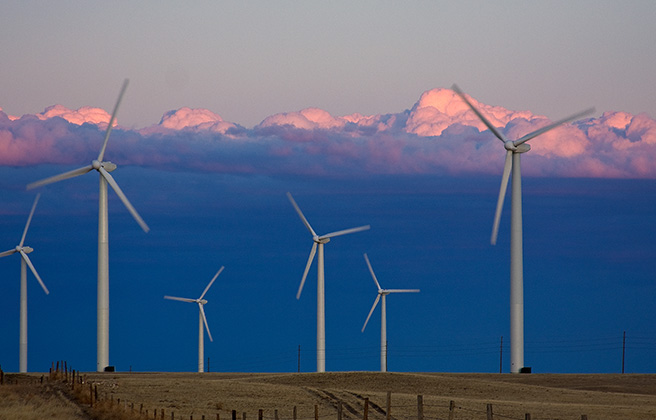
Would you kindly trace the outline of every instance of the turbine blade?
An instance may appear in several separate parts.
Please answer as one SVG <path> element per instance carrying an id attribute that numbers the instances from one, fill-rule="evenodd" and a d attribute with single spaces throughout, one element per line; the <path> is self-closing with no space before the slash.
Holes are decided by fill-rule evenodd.
<path id="1" fill-rule="evenodd" d="M 315 242 L 314 242 L 307 262 L 306 265 L 300 285 L 296 296 L 297 300 L 300 299 L 300 298 L 304 284 L 314 257 L 316 252 L 317 247 L 317 243 Z"/>
<path id="2" fill-rule="evenodd" d="M 492 125 L 490 121 L 485 118 L 471 103 L 465 96 L 463 92 L 459 88 L 455 83 L 452 87 L 452 90 L 457 93 L 460 97 L 478 117 L 495 136 L 500 140 L 505 143 L 507 140 L 503 134 L 494 126 Z"/>
<path id="3" fill-rule="evenodd" d="M 108 140 L 114 124 L 119 106 L 123 96 L 127 88 L 129 81 L 128 79 L 125 79 L 118 98 L 116 103 L 104 137 L 103 145 L 98 156 L 97 160 L 102 163 L 105 152 Z"/>
<path id="4" fill-rule="evenodd" d="M 132 216 L 145 232 L 147 233 L 150 229 L 137 212 L 131 204 L 116 182 L 110 174 L 102 166 L 98 169 L 100 173 L 106 180 L 115 192 L 119 197 Z"/>
<path id="5" fill-rule="evenodd" d="M 491 244 L 494 245 L 496 244 L 500 220 L 502 210 L 504 202 L 509 179 L 510 173 L 512 169 L 512 156 L 513 152 L 508 149 L 506 155 L 502 178 L 498 199 L 493 226 L 492 234 L 491 239 Z"/>
<path id="6" fill-rule="evenodd" d="M 376 285 L 378 290 L 381 290 L 381 287 L 374 272 L 371 264 L 366 253 L 365 252 L 364 257 L 372 277 Z"/>
<path id="7" fill-rule="evenodd" d="M 313 236 L 317 236 L 317 235 L 303 214 L 300 208 L 295 201 L 292 196 L 290 192 L 286 192 L 287 196 L 289 200 L 295 209 L 304 224 Z"/>
<path id="8" fill-rule="evenodd" d="M 195 299 L 185 298 L 170 296 L 164 296 L 164 299 L 174 300 L 179 301 L 192 303 L 196 303 L 198 301 Z"/>
<path id="9" fill-rule="evenodd" d="M 217 278 L 222 271 L 224 270 L 224 266 L 222 266 L 217 272 L 206 287 L 201 295 L 198 299 L 199 300 L 203 299 L 203 298 L 211 286 Z"/>
<path id="10" fill-rule="evenodd" d="M 87 173 L 94 168 L 90 165 L 70 171 L 57 175 L 34 182 L 27 185 L 26 189 L 29 190 L 49 184 L 63 180 L 75 177 Z"/>
<path id="11" fill-rule="evenodd" d="M 30 213 L 21 239 L 19 246 L 19 248 L 22 248 L 26 237 L 27 232 L 33 216 L 35 209 L 40 197 L 40 192 L 36 197 L 34 202 Z"/>
<path id="12" fill-rule="evenodd" d="M 385 292 L 392 293 L 419 293 L 420 291 L 420 289 L 385 289 Z"/>
<path id="13" fill-rule="evenodd" d="M 562 119 L 555 122 L 533 132 L 528 134 L 517 140 L 512 142 L 516 147 L 554 128 L 563 124 L 567 123 L 594 112 L 595 108 L 590 108 Z"/>
<path id="14" fill-rule="evenodd" d="M 22 251 L 19 251 L 22 257 L 36 278 L 46 294 L 50 294 L 47 288 L 39 275 L 36 270 L 29 257 L 26 253 L 21 250 Z"/>
<path id="15" fill-rule="evenodd" d="M 0 258 L 11 255 L 17 252 L 18 251 L 14 248 L 4 252 L 0 253 Z"/>
<path id="16" fill-rule="evenodd" d="M 319 239 L 323 239 L 335 237 L 358 232 L 370 229 L 370 225 L 364 225 L 366 226 L 362 226 L 354 228 L 347 229 L 335 232 L 334 232 L 320 236 Z"/>
<path id="17" fill-rule="evenodd" d="M 370 311 L 362 328 L 361 332 L 365 332 L 364 331 L 368 322 L 376 307 L 380 299 L 381 295 L 379 294 L 378 294 Z"/>
<path id="18" fill-rule="evenodd" d="M 200 312 L 202 316 L 205 327 L 209 337 L 210 341 L 213 341 L 213 339 L 210 331 L 203 306 L 203 304 L 199 303 L 198 302 Z"/>

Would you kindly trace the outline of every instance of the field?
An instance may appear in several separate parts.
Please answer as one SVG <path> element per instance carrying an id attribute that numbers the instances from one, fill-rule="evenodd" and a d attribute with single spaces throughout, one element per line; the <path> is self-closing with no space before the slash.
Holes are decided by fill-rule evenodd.
<path id="1" fill-rule="evenodd" d="M 449 403 L 454 400 L 453 419 L 487 419 L 486 405 L 491 404 L 495 419 L 525 419 L 525 413 L 531 413 L 531 419 L 579 419 L 585 414 L 589 420 L 656 419 L 656 375 L 615 375 L 541 374 L 521 375 L 499 374 L 345 372 L 317 374 L 313 373 L 251 374 L 225 373 L 87 373 L 86 381 L 97 386 L 99 398 L 113 402 L 115 408 L 128 412 L 148 412 L 151 419 L 156 412 L 161 419 L 163 409 L 168 420 L 173 412 L 176 419 L 200 418 L 213 419 L 218 417 L 229 420 L 234 409 L 238 418 L 257 419 L 260 409 L 265 419 L 292 420 L 295 406 L 298 420 L 315 418 L 315 405 L 319 419 L 337 419 L 338 405 L 342 405 L 344 419 L 361 419 L 368 398 L 368 419 L 381 420 L 386 418 L 388 392 L 391 392 L 391 419 L 418 419 L 418 394 L 423 398 L 423 415 L 425 420 L 449 418 Z M 59 417 L 53 412 L 46 417 L 63 419 L 90 418 L 72 403 L 57 386 L 41 385 L 36 381 L 42 374 L 6 375 L 24 381 L 31 378 L 36 391 L 17 396 L 11 392 L 27 385 L 5 385 L 0 388 L 0 418 L 15 419 L 44 418 L 18 415 L 22 406 L 25 411 L 33 410 L 29 404 L 40 404 L 38 410 L 45 410 L 46 404 L 39 401 L 49 401 L 57 407 L 48 410 L 67 412 Z M 3 409 L 13 403 L 13 416 Z M 16 408 L 16 401 L 29 399 Z"/>

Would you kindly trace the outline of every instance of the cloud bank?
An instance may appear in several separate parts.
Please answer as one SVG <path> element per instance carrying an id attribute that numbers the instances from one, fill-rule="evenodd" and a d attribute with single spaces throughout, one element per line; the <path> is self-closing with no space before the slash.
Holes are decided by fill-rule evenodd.
<path id="1" fill-rule="evenodd" d="M 136 165 L 174 170 L 208 171 L 241 174 L 296 174 L 333 176 L 367 174 L 465 174 L 500 173 L 505 153 L 502 143 L 496 139 L 458 96 L 452 90 L 439 88 L 424 92 L 411 109 L 392 114 L 334 116 L 324 110 L 313 108 L 272 115 L 253 128 L 226 121 L 210 110 L 183 108 L 166 112 L 158 124 L 140 129 L 122 129 L 119 124 L 112 133 L 106 157 L 119 165 Z M 609 111 L 596 118 L 583 119 L 557 128 L 530 141 L 532 150 L 523 156 L 522 172 L 531 176 L 631 178 L 656 178 L 656 121 L 645 114 L 633 115 L 623 112 Z M 97 155 L 110 115 L 102 109 L 89 107 L 72 110 L 57 104 L 36 115 L 10 116 L 0 110 L 0 165 L 23 166 L 42 164 L 85 164 Z M 549 124 L 548 118 L 525 111 L 516 111 L 480 103 L 472 98 L 472 103 L 511 140 Z"/>

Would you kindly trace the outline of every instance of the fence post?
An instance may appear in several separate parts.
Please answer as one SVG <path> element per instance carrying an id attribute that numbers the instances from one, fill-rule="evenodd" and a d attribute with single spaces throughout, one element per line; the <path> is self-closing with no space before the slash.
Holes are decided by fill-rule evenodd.
<path id="1" fill-rule="evenodd" d="M 338 420 L 342 420 L 343 412 L 343 405 L 342 401 L 339 401 L 338 405 L 337 418 Z M 295 418 L 294 420 L 296 420 Z"/>
<path id="2" fill-rule="evenodd" d="M 259 409 L 258 414 L 258 420 L 263 420 L 263 409 Z"/>
<path id="3" fill-rule="evenodd" d="M 237 420 L 236 410 L 232 410 L 232 420 Z"/>
<path id="4" fill-rule="evenodd" d="M 455 403 L 452 399 L 449 403 L 449 414 L 448 419 L 450 420 L 454 420 L 455 412 Z"/>
<path id="5" fill-rule="evenodd" d="M 423 397 L 422 395 L 418 395 L 417 398 L 417 414 L 418 420 L 423 420 L 424 416 L 423 403 Z"/>
<path id="6" fill-rule="evenodd" d="M 588 420 L 588 418 L 586 414 L 582 414 L 581 416 L 581 420 Z"/>
<path id="7" fill-rule="evenodd" d="M 246 420 L 246 412 L 243 412 L 242 415 L 242 420 Z"/>
<path id="8" fill-rule="evenodd" d="M 278 410 L 276 408 L 274 411 L 274 420 L 279 420 Z M 218 415 L 217 413 L 217 420 L 219 420 Z"/>
<path id="9" fill-rule="evenodd" d="M 388 391 L 387 394 L 386 416 L 386 420 L 391 420 L 391 391 Z"/>
<path id="10" fill-rule="evenodd" d="M 365 398 L 364 401 L 364 407 L 363 420 L 368 420 L 369 402 L 369 398 Z"/>
<path id="11" fill-rule="evenodd" d="M 525 416 L 525 420 L 531 420 L 531 415 L 530 413 L 526 413 Z"/>
<path id="12" fill-rule="evenodd" d="M 315 404 L 314 407 L 314 419 L 317 420 L 319 419 L 318 409 L 318 405 Z"/>
<path id="13" fill-rule="evenodd" d="M 297 420 L 297 406 L 294 406 L 293 409 L 293 420 Z"/>
<path id="14" fill-rule="evenodd" d="M 487 420 L 493 420 L 493 413 L 492 404 L 487 404 Z"/>
<path id="15" fill-rule="evenodd" d="M 90 382 L 89 384 L 89 388 L 90 402 L 90 406 L 93 407 L 93 386 Z"/>

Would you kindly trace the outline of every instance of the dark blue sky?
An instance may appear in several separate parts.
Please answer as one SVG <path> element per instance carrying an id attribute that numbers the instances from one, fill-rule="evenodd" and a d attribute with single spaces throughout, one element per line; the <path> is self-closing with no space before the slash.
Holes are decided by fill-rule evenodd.
<path id="1" fill-rule="evenodd" d="M 378 309 L 363 334 L 360 330 L 377 292 L 361 254 L 367 252 L 381 284 L 387 288 L 421 288 L 421 294 L 391 296 L 388 300 L 389 371 L 498 372 L 500 339 L 504 336 L 504 372 L 509 368 L 509 200 L 505 207 L 497 246 L 488 245 L 500 176 L 473 177 L 372 175 L 333 177 L 237 176 L 212 173 L 171 172 L 125 165 L 114 172 L 114 177 L 152 230 L 145 235 L 112 192 L 110 196 L 110 363 L 121 371 L 192 371 L 196 369 L 198 314 L 195 306 L 163 299 L 164 294 L 196 298 L 221 265 L 227 267 L 207 294 L 205 307 L 214 342 L 206 340 L 205 351 L 212 371 L 297 371 L 297 346 L 301 346 L 301 371 L 315 371 L 316 303 L 316 261 L 299 302 L 295 297 L 312 241 L 284 194 L 290 190 L 318 234 L 370 223 L 372 230 L 333 239 L 326 247 L 326 310 L 327 370 L 377 370 L 379 366 L 380 313 Z M 535 372 L 620 372 L 623 330 L 627 335 L 626 372 L 656 372 L 656 264 L 656 180 L 577 179 L 524 177 L 524 267 L 526 363 Z M 25 243 L 36 249 L 30 257 L 52 294 L 46 296 L 29 274 L 29 370 L 46 371 L 51 361 L 65 359 L 76 369 L 95 370 L 96 350 L 97 177 L 95 173 L 45 187 Z M 9 249 L 18 243 L 35 193 L 23 191 L 25 184 L 73 167 L 44 165 L 20 168 L 0 167 L 0 249 Z M 18 371 L 19 258 L 0 259 L 0 364 L 5 371 Z"/>

